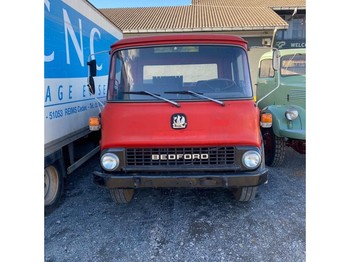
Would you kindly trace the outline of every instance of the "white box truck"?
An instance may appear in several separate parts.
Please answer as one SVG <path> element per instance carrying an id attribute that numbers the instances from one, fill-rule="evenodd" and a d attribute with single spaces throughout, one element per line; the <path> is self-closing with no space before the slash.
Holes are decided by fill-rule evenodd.
<path id="1" fill-rule="evenodd" d="M 101 103 L 105 102 L 109 59 L 109 54 L 101 55 L 97 69 L 101 77 L 97 77 L 97 89 L 95 95 L 91 95 L 88 89 L 87 81 L 88 71 L 87 62 L 92 55 L 109 49 L 111 44 L 122 38 L 122 32 L 96 8 L 86 0 L 44 0 L 44 7 L 44 79 L 44 114 L 45 138 L 44 163 L 45 210 L 54 209 L 58 204 L 63 191 L 64 178 L 99 151 L 99 138 L 94 134 L 90 134 L 88 123 L 89 117 L 99 113 Z"/>

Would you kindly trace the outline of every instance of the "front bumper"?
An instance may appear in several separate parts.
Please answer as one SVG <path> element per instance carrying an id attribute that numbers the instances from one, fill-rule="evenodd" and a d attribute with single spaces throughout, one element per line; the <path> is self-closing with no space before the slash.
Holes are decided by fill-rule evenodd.
<path id="1" fill-rule="evenodd" d="M 187 188 L 213 188 L 215 187 L 230 188 L 252 186 L 257 186 L 266 183 L 268 180 L 268 169 L 261 168 L 256 171 L 251 172 L 231 173 L 224 173 L 220 172 L 216 173 L 190 173 L 186 174 L 182 173 L 174 173 L 167 175 L 141 174 L 130 175 L 108 174 L 97 171 L 93 172 L 93 182 L 99 186 L 110 189 L 113 188 L 180 188 L 178 187 Z"/>

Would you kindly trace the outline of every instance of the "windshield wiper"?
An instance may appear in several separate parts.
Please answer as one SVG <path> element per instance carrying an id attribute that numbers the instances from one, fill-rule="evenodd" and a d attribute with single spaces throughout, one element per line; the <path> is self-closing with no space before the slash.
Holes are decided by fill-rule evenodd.
<path id="1" fill-rule="evenodd" d="M 187 94 L 198 97 L 206 99 L 212 101 L 221 105 L 221 106 L 225 106 L 224 102 L 220 101 L 221 100 L 214 99 L 210 97 L 206 96 L 201 93 L 194 92 L 192 91 L 188 90 L 186 91 L 171 91 L 165 92 L 163 93 L 172 94 Z"/>
<path id="2" fill-rule="evenodd" d="M 177 107 L 180 107 L 180 103 L 179 105 L 177 102 L 169 100 L 160 96 L 159 94 L 155 94 L 147 91 L 140 91 L 134 92 L 130 91 L 132 92 L 123 92 L 123 94 L 130 94 L 143 95 L 147 95 L 157 98 L 157 99 L 165 101 L 174 105 Z"/>

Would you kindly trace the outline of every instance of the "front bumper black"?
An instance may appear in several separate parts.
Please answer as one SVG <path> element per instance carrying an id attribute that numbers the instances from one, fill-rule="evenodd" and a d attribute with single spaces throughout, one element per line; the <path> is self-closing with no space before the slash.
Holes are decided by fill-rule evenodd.
<path id="1" fill-rule="evenodd" d="M 192 173 L 190 172 L 186 174 L 182 173 L 172 173 L 168 175 L 136 174 L 131 175 L 117 174 L 108 174 L 97 171 L 93 172 L 93 182 L 99 186 L 110 189 L 111 188 L 176 188 L 180 187 L 187 188 L 210 188 L 217 187 L 230 188 L 252 186 L 257 186 L 266 183 L 268 180 L 268 169 L 261 168 L 253 172 L 227 173 L 229 172 L 207 173 Z"/>

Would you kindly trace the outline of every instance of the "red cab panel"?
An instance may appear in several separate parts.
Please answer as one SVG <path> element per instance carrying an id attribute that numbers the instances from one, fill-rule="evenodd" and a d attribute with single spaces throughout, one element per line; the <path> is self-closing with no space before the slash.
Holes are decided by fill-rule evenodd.
<path id="1" fill-rule="evenodd" d="M 259 128 L 259 112 L 252 100 L 245 100 L 241 101 L 225 101 L 225 107 L 212 102 L 183 102 L 179 108 L 167 103 L 108 103 L 102 113 L 102 132 L 101 149 L 121 147 L 138 147 L 187 146 L 236 145 L 261 146 L 261 140 Z M 185 128 L 173 128 L 173 117 L 184 116 L 186 123 Z"/>

